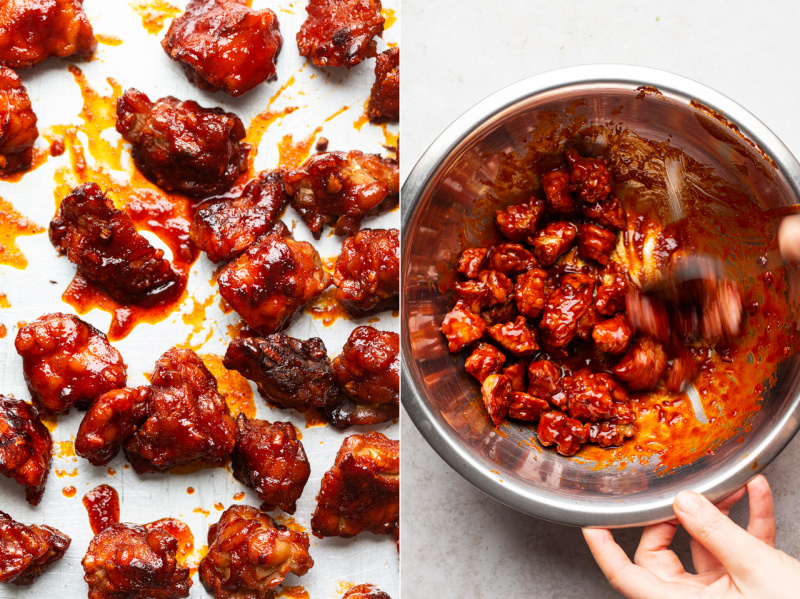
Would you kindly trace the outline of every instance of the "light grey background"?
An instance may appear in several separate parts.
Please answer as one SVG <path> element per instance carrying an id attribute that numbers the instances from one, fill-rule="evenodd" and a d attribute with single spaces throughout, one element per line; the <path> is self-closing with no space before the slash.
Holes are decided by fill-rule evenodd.
<path id="1" fill-rule="evenodd" d="M 642 65 L 667 70 L 702 82 L 740 103 L 770 127 L 796 156 L 800 156 L 800 121 L 797 110 L 800 82 L 797 38 L 800 27 L 800 4 L 791 1 L 691 0 L 660 2 L 597 0 L 527 0 L 439 2 L 427 0 L 403 0 L 402 171 L 405 177 L 429 144 L 460 114 L 491 93 L 522 78 L 553 69 L 589 63 L 621 63 Z M 620 596 L 610 588 L 588 552 L 579 529 L 548 523 L 519 513 L 489 498 L 455 473 L 425 442 L 407 415 L 403 411 L 401 580 L 403 599 L 444 598 L 610 598 Z M 775 493 L 779 548 L 800 558 L 800 509 L 797 477 L 800 472 L 800 439 L 795 439 L 765 471 Z M 632 555 L 641 530 L 617 531 L 616 537 Z M 675 545 L 686 564 L 688 537 L 681 531 Z M 747 507 L 741 503 L 733 512 L 738 523 L 747 522 Z"/>

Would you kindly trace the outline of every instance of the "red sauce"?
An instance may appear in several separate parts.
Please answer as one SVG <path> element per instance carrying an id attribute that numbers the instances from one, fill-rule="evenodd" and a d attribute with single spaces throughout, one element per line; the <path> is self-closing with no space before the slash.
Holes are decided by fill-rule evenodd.
<path id="1" fill-rule="evenodd" d="M 331 327 L 338 319 L 352 320 L 340 303 L 335 298 L 336 288 L 325 290 L 317 299 L 314 304 L 307 308 L 307 311 L 313 318 L 321 320 L 325 327 Z"/>
<path id="2" fill-rule="evenodd" d="M 287 586 L 285 585 L 280 588 L 279 592 L 275 595 L 276 599 L 309 599 L 310 597 L 308 592 L 301 585 L 295 586 Z"/>
<path id="3" fill-rule="evenodd" d="M 113 524 L 119 522 L 120 514 L 119 498 L 115 489 L 107 485 L 100 485 L 87 493 L 83 498 L 83 503 L 88 513 L 90 525 L 92 530 L 95 535 L 100 533 L 104 529 Z"/>
<path id="4" fill-rule="evenodd" d="M 240 501 L 244 499 L 245 495 L 245 493 L 243 492 L 236 492 L 238 493 L 234 494 L 233 499 L 236 501 Z"/>
<path id="5" fill-rule="evenodd" d="M 188 487 L 187 490 L 187 494 L 191 495 L 194 494 L 195 490 L 193 487 Z"/>
<path id="6" fill-rule="evenodd" d="M 223 504 L 219 502 L 215 502 L 214 504 L 214 508 L 219 511 L 223 511 L 224 509 L 224 508 Z"/>
<path id="7" fill-rule="evenodd" d="M 76 495 L 76 491 L 75 487 L 71 486 L 67 486 L 62 489 L 62 493 L 65 497 L 70 498 L 74 497 Z"/>
<path id="8" fill-rule="evenodd" d="M 0 197 L 0 264 L 11 266 L 18 269 L 25 269 L 28 263 L 26 258 L 16 243 L 16 239 L 21 236 L 37 235 L 42 233 L 46 230 L 22 215 L 8 202 Z"/>
<path id="9" fill-rule="evenodd" d="M 278 144 L 279 156 L 279 165 L 286 168 L 298 168 L 309 156 L 317 136 L 322 131 L 322 127 L 318 127 L 310 135 L 294 143 L 292 134 L 285 135 Z"/>
<path id="10" fill-rule="evenodd" d="M 225 369 L 222 356 L 214 354 L 201 354 L 201 359 L 217 381 L 218 390 L 224 398 L 232 416 L 236 418 L 239 413 L 244 413 L 248 419 L 256 418 L 256 408 L 252 388 L 248 380 L 236 371 Z"/>

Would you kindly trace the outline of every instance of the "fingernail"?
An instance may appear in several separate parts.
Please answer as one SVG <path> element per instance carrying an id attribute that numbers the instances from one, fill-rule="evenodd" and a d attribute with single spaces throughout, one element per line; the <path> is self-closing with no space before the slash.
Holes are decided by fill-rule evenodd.
<path id="1" fill-rule="evenodd" d="M 695 492 L 691 491 L 682 491 L 676 496 L 675 503 L 675 508 L 685 513 L 691 513 L 700 509 L 704 504 L 702 496 Z"/>

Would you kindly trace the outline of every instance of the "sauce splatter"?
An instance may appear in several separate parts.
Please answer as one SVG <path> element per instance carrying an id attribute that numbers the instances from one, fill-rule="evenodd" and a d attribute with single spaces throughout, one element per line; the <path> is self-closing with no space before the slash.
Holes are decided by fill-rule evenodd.
<path id="1" fill-rule="evenodd" d="M 5 338 L 7 334 L 7 330 L 4 324 L 0 324 L 0 338 Z"/>
<path id="2" fill-rule="evenodd" d="M 203 515 L 207 517 L 211 513 L 207 510 L 203 508 L 198 507 L 193 510 L 194 513 L 198 513 Z"/>
<path id="3" fill-rule="evenodd" d="M 7 295 L 4 293 L 0 293 L 0 309 L 6 309 L 11 307 L 11 305 L 7 298 Z"/>
<path id="4" fill-rule="evenodd" d="M 120 514 L 119 498 L 116 490 L 108 485 L 101 485 L 89 491 L 84 497 L 82 501 L 87 511 L 89 519 L 90 526 L 94 534 L 98 534 L 113 524 L 119 522 Z"/>
<path id="5" fill-rule="evenodd" d="M 214 508 L 219 511 L 223 511 L 224 509 L 224 508 L 223 504 L 219 502 L 215 502 L 214 504 Z"/>
<path id="6" fill-rule="evenodd" d="M 189 297 L 194 306 L 190 312 L 182 315 L 182 319 L 185 324 L 192 327 L 192 331 L 182 346 L 197 351 L 210 339 L 213 334 L 213 328 L 209 328 L 205 338 L 198 342 L 192 342 L 192 339 L 196 337 L 201 333 L 206 322 L 206 309 L 214 302 L 215 296 L 211 295 L 202 302 L 198 302 L 194 297 Z"/>
<path id="7" fill-rule="evenodd" d="M 309 156 L 314 145 L 317 135 L 322 132 L 322 127 L 318 127 L 310 135 L 294 143 L 293 136 L 291 133 L 284 136 L 278 144 L 279 158 L 279 165 L 288 168 L 298 168 Z"/>
<path id="8" fill-rule="evenodd" d="M 219 392 L 225 399 L 231 414 L 234 418 L 243 412 L 248 419 L 256 418 L 256 410 L 252 388 L 248 380 L 236 371 L 226 369 L 222 363 L 223 357 L 215 354 L 202 354 L 201 359 L 212 374 L 216 378 Z"/>
<path id="9" fill-rule="evenodd" d="M 174 17 L 181 13 L 181 10 L 164 0 L 159 0 L 139 1 L 135 0 L 129 4 L 140 15 L 144 28 L 151 34 L 157 34 L 164 28 L 166 20 Z"/>
<path id="10" fill-rule="evenodd" d="M 195 489 L 192 487 L 188 487 L 187 490 L 187 494 L 191 495 L 195 493 Z"/>
<path id="11" fill-rule="evenodd" d="M 123 40 L 113 35 L 105 34 L 94 34 L 100 44 L 111 46 L 118 46 L 122 44 Z"/>
<path id="12" fill-rule="evenodd" d="M 245 495 L 245 493 L 243 492 L 238 492 L 232 496 L 235 501 L 240 501 L 244 499 Z"/>
<path id="13" fill-rule="evenodd" d="M 166 531 L 173 535 L 178 542 L 178 549 L 176 555 L 176 559 L 181 566 L 185 565 L 187 559 L 194 549 L 194 539 L 193 534 L 188 526 L 180 520 L 171 518 L 164 518 L 143 526 L 148 530 L 158 529 Z"/>
<path id="14" fill-rule="evenodd" d="M 55 450 L 54 455 L 61 458 L 68 459 L 72 458 L 72 461 L 77 461 L 77 459 L 74 447 L 74 441 L 59 441 L 53 443 L 54 449 Z"/>
<path id="15" fill-rule="evenodd" d="M 76 494 L 76 488 L 72 486 L 67 486 L 62 489 L 62 493 L 64 497 L 70 498 L 74 497 Z"/>
<path id="16" fill-rule="evenodd" d="M 336 289 L 334 287 L 323 292 L 313 305 L 306 310 L 313 318 L 321 320 L 325 327 L 331 327 L 338 319 L 352 320 L 345 310 L 342 306 L 335 298 Z"/>
<path id="17" fill-rule="evenodd" d="M 69 477 L 78 477 L 78 469 L 76 468 L 70 471 L 58 469 L 55 469 L 56 476 L 60 478 Z"/>
<path id="18" fill-rule="evenodd" d="M 62 300 L 72 306 L 79 315 L 83 315 L 94 309 L 98 309 L 112 314 L 112 320 L 107 334 L 109 341 L 117 341 L 123 339 L 137 326 L 142 323 L 155 324 L 164 320 L 173 312 L 175 307 L 180 302 L 172 302 L 164 306 L 143 307 L 139 306 L 126 306 L 113 299 L 79 273 L 75 277 L 62 295 Z"/>
<path id="19" fill-rule="evenodd" d="M 310 599 L 310 596 L 303 586 L 299 585 L 300 586 L 282 586 L 279 592 L 275 595 L 276 599 L 280 598 L 287 599 Z"/>
<path id="20" fill-rule="evenodd" d="M 0 197 L 0 264 L 23 270 L 27 267 L 28 261 L 16 242 L 17 237 L 34 235 L 44 233 L 45 229 L 17 212 L 9 202 Z"/>
<path id="21" fill-rule="evenodd" d="M 344 106 L 332 114 L 325 118 L 324 122 L 328 122 L 350 109 L 350 106 L 344 105 Z"/>
<path id="22" fill-rule="evenodd" d="M 40 415 L 40 420 L 45 427 L 47 428 L 50 433 L 54 432 L 57 426 L 58 415 Z"/>
<path id="23" fill-rule="evenodd" d="M 107 467 L 107 474 L 108 476 L 112 476 L 116 475 L 117 471 L 113 468 L 109 467 L 108 469 Z"/>
<path id="24" fill-rule="evenodd" d="M 361 131 L 364 125 L 369 122 L 368 117 L 366 113 L 367 107 L 368 102 L 364 102 L 364 113 L 354 122 L 353 126 L 357 131 Z"/>
<path id="25" fill-rule="evenodd" d="M 385 21 L 384 24 L 384 31 L 385 31 L 392 27 L 396 23 L 397 19 L 396 13 L 393 9 L 387 8 L 383 8 L 381 11 L 383 17 Z"/>

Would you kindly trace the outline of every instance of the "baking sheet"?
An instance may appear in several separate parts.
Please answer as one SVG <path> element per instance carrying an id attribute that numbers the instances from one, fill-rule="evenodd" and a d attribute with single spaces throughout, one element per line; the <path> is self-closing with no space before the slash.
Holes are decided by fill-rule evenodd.
<path id="1" fill-rule="evenodd" d="M 387 154 L 383 146 L 397 133 L 397 126 L 379 127 L 364 122 L 365 103 L 374 79 L 374 58 L 352 69 L 318 69 L 299 56 L 294 37 L 305 17 L 305 2 L 252 1 L 253 9 L 269 7 L 277 13 L 283 38 L 276 80 L 261 85 L 239 98 L 203 92 L 188 82 L 180 65 L 168 59 L 159 45 L 170 19 L 158 34 L 147 33 L 133 0 L 85 0 L 84 7 L 96 33 L 122 39 L 121 45 L 100 44 L 92 61 L 52 59 L 20 74 L 32 100 L 41 133 L 54 125 L 81 124 L 82 95 L 67 65 L 78 65 L 93 89 L 106 96 L 113 92 L 106 77 L 113 77 L 124 90 L 134 86 L 154 99 L 167 95 L 198 101 L 203 107 L 220 106 L 239 115 L 245 125 L 266 109 L 283 115 L 270 124 L 259 145 L 254 169 L 274 168 L 279 163 L 278 143 L 289 133 L 295 141 L 314 135 L 327 137 L 330 150 L 359 149 L 366 152 Z M 254 492 L 235 480 L 227 469 L 206 469 L 188 474 L 134 474 L 121 455 L 106 467 L 96 468 L 73 454 L 71 445 L 83 414 L 74 410 L 58 419 L 53 433 L 54 456 L 45 496 L 37 508 L 26 503 L 21 485 L 0 476 L 0 508 L 22 523 L 49 523 L 71 536 L 73 542 L 65 557 L 28 588 L 0 584 L 0 597 L 45 599 L 86 596 L 87 590 L 80 562 L 93 535 L 81 500 L 85 493 L 100 484 L 110 484 L 119 493 L 122 521 L 144 523 L 167 517 L 179 518 L 192 528 L 195 549 L 187 562 L 193 567 L 204 553 L 208 528 L 222 514 L 215 504 L 228 508 L 243 491 L 241 502 L 256 506 L 261 504 Z M 310 522 L 323 474 L 330 468 L 345 436 L 361 430 L 357 427 L 341 432 L 327 426 L 307 427 L 303 414 L 268 407 L 255 393 L 256 417 L 291 422 L 299 429 L 312 471 L 292 521 L 278 509 L 272 515 L 309 533 L 314 567 L 303 577 L 288 576 L 283 587 L 302 585 L 311 599 L 339 598 L 351 584 L 371 582 L 393 597 L 399 597 L 399 556 L 393 538 L 365 533 L 353 539 L 318 539 L 310 534 Z M 140 324 L 123 340 L 114 342 L 128 365 L 128 386 L 142 385 L 160 355 L 175 344 L 188 344 L 200 354 L 223 355 L 239 317 L 222 310 L 216 286 L 210 283 L 216 267 L 202 255 L 191 270 L 187 298 L 176 313 L 156 325 Z M 29 400 L 20 360 L 13 345 L 20 321 L 29 322 L 47 312 L 76 312 L 60 298 L 76 271 L 65 257 L 59 257 L 44 233 L 16 239 L 29 264 L 25 270 L 0 265 L 0 289 L 11 306 L 0 310 L 0 322 L 8 331 L 0 341 L 0 393 Z M 15 183 L 0 182 L 0 197 L 11 203 L 17 211 L 45 229 L 55 212 L 54 175 L 71 161 L 68 152 L 40 166 Z M 337 356 L 352 329 L 368 322 L 339 318 L 330 326 L 306 313 L 286 333 L 299 338 L 322 337 L 331 356 Z M 315 242 L 297 213 L 289 206 L 283 218 L 298 240 L 311 241 L 324 259 L 340 254 L 342 239 L 324 231 L 321 240 Z M 399 41 L 399 0 L 383 1 L 388 28 L 378 43 L 378 52 Z M 377 228 L 399 227 L 399 211 L 365 219 L 363 226 Z M 80 318 L 107 332 L 111 315 L 95 309 Z M 372 325 L 385 330 L 400 331 L 396 315 L 386 312 Z M 389 423 L 372 428 L 398 440 L 399 424 Z M 195 573 L 190 597 L 208 597 Z M 109 129 L 101 136 L 115 144 L 120 135 Z M 170 0 L 171 5 L 183 9 L 189 0 Z M 75 487 L 75 497 L 64 496 L 63 488 Z M 155 244 L 169 251 L 153 234 L 145 233 Z M 121 181 L 127 181 L 127 172 L 113 173 Z M 36 147 L 48 146 L 41 136 Z M 152 0 L 152 7 L 166 3 Z"/>

